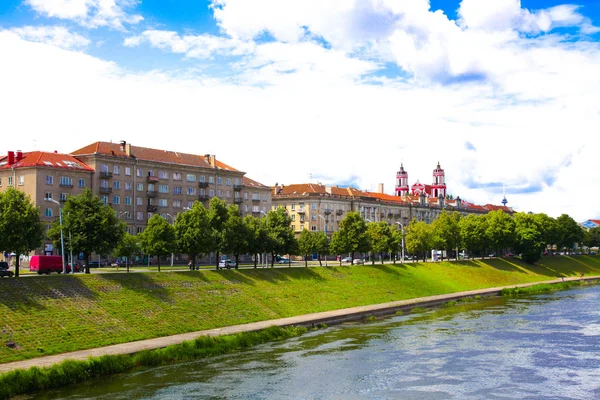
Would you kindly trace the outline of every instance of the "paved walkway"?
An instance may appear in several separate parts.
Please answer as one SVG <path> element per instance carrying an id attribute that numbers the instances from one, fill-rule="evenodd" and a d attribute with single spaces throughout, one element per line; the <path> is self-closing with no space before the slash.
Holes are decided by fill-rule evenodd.
<path id="1" fill-rule="evenodd" d="M 322 323 L 331 324 L 360 319 L 366 316 L 392 314 L 398 310 L 411 309 L 417 307 L 430 307 L 442 304 L 449 301 L 465 297 L 492 295 L 497 295 L 502 289 L 509 288 L 530 286 L 541 283 L 560 283 L 562 279 L 555 280 L 467 291 L 391 302 L 309 314 L 285 318 L 257 322 L 163 337 L 96 348 L 72 352 L 8 363 L 0 364 L 0 374 L 17 369 L 27 369 L 35 366 L 40 367 L 47 367 L 66 360 L 86 360 L 90 357 L 99 357 L 105 355 L 114 355 L 131 354 L 146 350 L 161 348 L 186 341 L 193 340 L 201 336 L 219 336 L 261 330 L 273 326 L 285 327 L 293 325 L 310 326 Z M 585 281 L 600 280 L 600 276 L 583 277 Z M 568 281 L 576 281 L 583 278 L 570 277 L 563 280 Z"/>

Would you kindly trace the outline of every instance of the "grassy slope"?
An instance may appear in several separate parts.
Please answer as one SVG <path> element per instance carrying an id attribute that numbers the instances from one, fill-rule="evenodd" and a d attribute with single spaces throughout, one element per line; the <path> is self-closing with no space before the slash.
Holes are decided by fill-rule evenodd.
<path id="1" fill-rule="evenodd" d="M 474 260 L 457 263 L 440 263 L 401 265 L 397 264 L 312 268 L 271 269 L 164 273 L 108 274 L 69 276 L 50 276 L 0 280 L 0 363 L 148 338 L 295 315 L 473 289 L 547 280 L 562 276 L 585 275 L 600 275 L 600 257 L 547 257 L 535 266 L 530 266 L 513 259 Z M 12 349 L 3 345 L 7 342 L 16 342 L 21 349 Z"/>

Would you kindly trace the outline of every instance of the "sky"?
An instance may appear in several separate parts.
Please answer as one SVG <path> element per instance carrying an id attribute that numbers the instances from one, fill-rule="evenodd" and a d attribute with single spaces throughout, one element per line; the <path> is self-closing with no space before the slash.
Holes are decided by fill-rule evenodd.
<path id="1" fill-rule="evenodd" d="M 600 175 L 598 171 L 600 112 L 600 2 L 593 0 L 484 0 L 25 0 L 1 0 L 0 9 L 0 152 L 42 150 L 68 153 L 97 141 L 126 141 L 134 145 L 203 155 L 209 153 L 265 185 L 307 183 L 348 186 L 375 191 L 381 182 L 386 193 L 393 194 L 396 174 L 402 164 L 409 174 L 409 182 L 431 183 L 437 162 L 445 169 L 448 193 L 477 204 L 500 204 L 505 192 L 509 205 L 518 211 L 543 212 L 555 217 L 565 213 L 580 221 L 600 217 Z"/>

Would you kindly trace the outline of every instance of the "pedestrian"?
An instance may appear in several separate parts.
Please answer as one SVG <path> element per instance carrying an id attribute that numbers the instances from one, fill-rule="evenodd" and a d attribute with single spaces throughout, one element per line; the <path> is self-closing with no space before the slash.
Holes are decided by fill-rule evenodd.
<path id="1" fill-rule="evenodd" d="M 188 262 L 189 269 L 190 271 L 194 270 L 194 265 L 192 260 L 190 258 L 189 264 Z"/>

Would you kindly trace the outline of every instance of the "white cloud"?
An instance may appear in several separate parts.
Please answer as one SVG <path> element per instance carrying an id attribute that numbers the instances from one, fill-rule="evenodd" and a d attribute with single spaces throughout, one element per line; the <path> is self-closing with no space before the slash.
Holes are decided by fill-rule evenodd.
<path id="1" fill-rule="evenodd" d="M 85 27 L 92 28 L 96 28 L 104 26 L 119 30 L 124 30 L 124 24 L 136 24 L 143 20 L 142 16 L 138 14 L 130 14 L 125 10 L 136 5 L 138 0 L 54 0 L 50 1 L 46 0 L 25 0 L 25 3 L 38 13 L 45 16 L 55 18 L 74 21 Z"/>
<path id="2" fill-rule="evenodd" d="M 70 32 L 67 28 L 59 26 L 25 26 L 27 27 L 15 28 L 10 30 L 24 39 L 29 41 L 47 43 L 59 47 L 67 49 L 74 49 L 86 47 L 90 44 L 90 40 L 78 34 Z"/>

